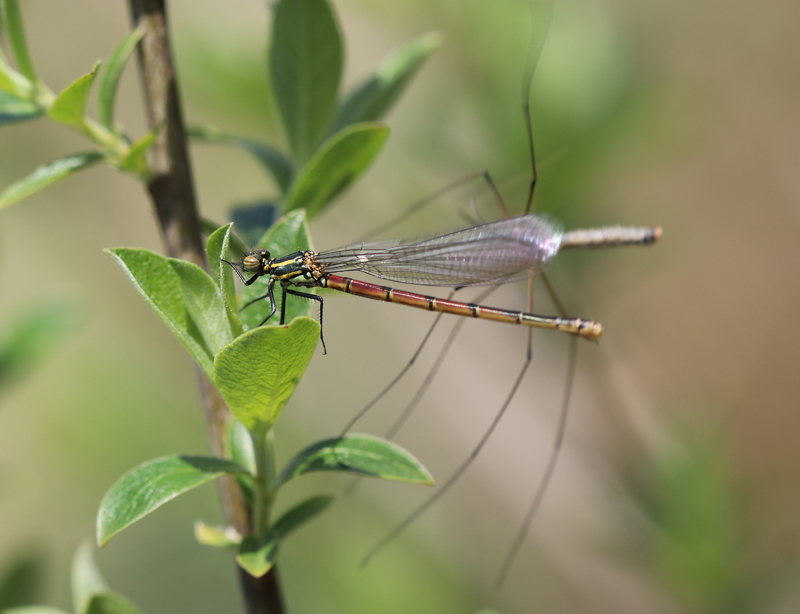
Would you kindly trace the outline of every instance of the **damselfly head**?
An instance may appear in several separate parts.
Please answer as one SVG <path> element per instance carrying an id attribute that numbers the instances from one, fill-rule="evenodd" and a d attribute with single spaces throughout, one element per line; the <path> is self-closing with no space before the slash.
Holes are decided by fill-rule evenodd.
<path id="1" fill-rule="evenodd" d="M 270 252 L 265 249 L 254 249 L 242 259 L 241 265 L 243 270 L 249 272 L 257 272 L 270 260 Z"/>

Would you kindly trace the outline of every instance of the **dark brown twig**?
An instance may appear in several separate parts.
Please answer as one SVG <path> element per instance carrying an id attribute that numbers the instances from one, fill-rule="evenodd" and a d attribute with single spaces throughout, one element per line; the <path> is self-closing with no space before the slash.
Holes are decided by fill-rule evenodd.
<path id="1" fill-rule="evenodd" d="M 154 175 L 147 187 L 158 218 L 166 252 L 170 256 L 185 259 L 207 269 L 186 142 L 186 137 L 171 56 L 164 0 L 128 0 L 134 27 L 144 26 L 145 33 L 139 48 L 139 58 L 149 129 L 159 129 L 159 134 L 151 151 L 151 165 Z M 283 610 L 276 570 L 274 566 L 264 577 L 255 579 L 242 569 L 238 568 L 247 614 L 281 614 Z M 198 374 L 211 449 L 216 456 L 223 456 L 225 451 L 224 437 L 225 425 L 229 412 L 218 391 L 198 369 Z M 249 511 L 240 490 L 232 478 L 223 478 L 220 482 L 220 494 L 226 522 L 242 534 L 249 533 Z"/>

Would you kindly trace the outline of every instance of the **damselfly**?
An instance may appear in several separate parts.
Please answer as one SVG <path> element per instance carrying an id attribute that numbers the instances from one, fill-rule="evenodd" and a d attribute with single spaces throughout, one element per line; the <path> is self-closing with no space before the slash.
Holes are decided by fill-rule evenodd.
<path id="1" fill-rule="evenodd" d="M 300 251 L 274 259 L 268 250 L 259 248 L 244 256 L 240 263 L 230 263 L 245 285 L 251 285 L 262 277 L 267 277 L 267 294 L 254 300 L 269 299 L 272 308 L 262 325 L 277 313 L 273 287 L 278 283 L 283 287 L 280 323 L 284 324 L 287 296 L 292 295 L 320 302 L 320 323 L 323 319 L 323 299 L 315 294 L 293 290 L 292 286 L 303 288 L 328 288 L 367 298 L 397 303 L 426 310 L 555 330 L 596 341 L 602 334 L 603 326 L 596 321 L 573 317 L 547 316 L 443 299 L 340 276 L 333 273 L 357 271 L 394 282 L 431 286 L 459 287 L 493 285 L 524 279 L 532 272 L 542 272 L 560 250 L 578 247 L 596 247 L 653 243 L 661 236 L 661 228 L 610 227 L 563 232 L 560 223 L 546 215 L 528 214 L 421 239 L 399 239 L 360 243 L 325 252 Z"/>

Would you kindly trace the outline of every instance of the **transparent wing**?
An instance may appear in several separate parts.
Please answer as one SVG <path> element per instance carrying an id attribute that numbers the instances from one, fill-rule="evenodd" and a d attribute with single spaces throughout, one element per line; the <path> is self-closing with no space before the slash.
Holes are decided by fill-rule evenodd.
<path id="1" fill-rule="evenodd" d="M 562 224 L 546 215 L 531 214 L 476 226 L 462 230 L 425 238 L 401 239 L 360 243 L 339 249 L 316 254 L 315 260 L 325 273 L 339 273 L 349 271 L 359 271 L 394 282 L 439 286 L 470 286 L 499 284 L 527 277 L 530 268 L 540 271 L 558 251 L 563 231 Z"/>

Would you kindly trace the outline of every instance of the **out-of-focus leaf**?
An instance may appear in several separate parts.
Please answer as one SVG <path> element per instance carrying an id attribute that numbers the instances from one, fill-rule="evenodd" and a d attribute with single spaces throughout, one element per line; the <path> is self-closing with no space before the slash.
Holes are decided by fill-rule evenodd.
<path id="1" fill-rule="evenodd" d="M 121 594 L 108 590 L 93 595 L 88 604 L 85 611 L 77 614 L 142 614 L 142 611 L 132 602 Z"/>
<path id="2" fill-rule="evenodd" d="M 49 353 L 55 349 L 66 331 L 77 325 L 78 319 L 73 306 L 62 303 L 50 304 L 29 308 L 26 313 L 12 321 L 7 331 L 0 331 L 0 386 L 7 384 L 9 380 L 20 377 L 37 365 Z"/>
<path id="3" fill-rule="evenodd" d="M 234 135 L 227 134 L 212 126 L 193 126 L 187 131 L 190 137 L 212 142 L 228 144 L 239 148 L 253 155 L 271 175 L 279 187 L 281 194 L 285 193 L 292 179 L 294 172 L 293 164 L 284 154 L 277 149 L 267 144 Z"/>
<path id="4" fill-rule="evenodd" d="M 193 263 L 178 259 L 169 259 L 169 263 L 179 278 L 183 289 L 186 307 L 192 320 L 199 330 L 205 345 L 214 355 L 231 342 L 234 338 L 223 297 L 209 275 L 202 269 Z"/>
<path id="5" fill-rule="evenodd" d="M 289 213 L 276 222 L 257 243 L 258 246 L 268 249 L 273 257 L 281 257 L 295 252 L 313 249 L 307 218 L 304 210 L 298 210 Z M 245 328 L 251 330 L 259 326 L 271 311 L 268 299 L 264 298 L 253 303 L 242 310 L 239 315 Z M 312 311 L 312 300 L 289 295 L 287 299 L 286 322 L 290 322 L 297 317 L 310 315 Z M 243 305 L 263 296 L 266 292 L 266 283 L 257 282 L 249 286 L 245 287 L 242 294 Z M 278 285 L 275 289 L 276 305 L 280 308 L 283 290 Z M 279 311 L 266 325 L 278 325 L 280 321 Z M 312 287 L 304 290 L 304 292 L 313 292 Z"/>
<path id="6" fill-rule="evenodd" d="M 101 63 L 99 60 L 94 66 L 91 72 L 81 76 L 64 89 L 56 98 L 48 110 L 48 116 L 53 120 L 70 126 L 81 127 L 84 121 L 84 111 L 89 92 Z"/>
<path id="7" fill-rule="evenodd" d="M 364 123 L 348 126 L 329 138 L 299 172 L 285 201 L 284 209 L 288 211 L 304 207 L 311 219 L 362 174 L 375 158 L 383 146 L 389 134 L 389 128 L 383 125 L 372 123 Z"/>
<path id="8" fill-rule="evenodd" d="M 104 496 L 100 504 L 97 520 L 97 542 L 101 547 L 113 536 L 175 497 L 225 474 L 233 474 L 245 472 L 244 468 L 231 461 L 214 457 L 196 456 L 179 456 L 175 455 L 152 460 L 146 462 L 123 475 Z"/>
<path id="9" fill-rule="evenodd" d="M 329 133 L 332 134 L 347 126 L 355 123 L 380 120 L 390 110 L 409 83 L 414 75 L 428 57 L 442 45 L 442 36 L 435 32 L 423 35 L 402 47 L 382 63 L 374 75 L 365 81 L 347 96 L 340 106 Z"/>
<path id="10" fill-rule="evenodd" d="M 212 547 L 223 548 L 238 548 L 242 540 L 242 536 L 231 527 L 217 527 L 208 525 L 201 521 L 196 521 L 194 525 L 194 534 L 196 539 L 200 544 Z"/>
<path id="11" fill-rule="evenodd" d="M 278 553 L 279 542 L 277 538 L 273 533 L 269 533 L 265 539 L 260 541 L 254 536 L 245 537 L 240 545 L 236 558 L 238 564 L 252 576 L 258 578 L 267 573 L 274 563 Z"/>
<path id="12" fill-rule="evenodd" d="M 264 234 L 275 222 L 279 206 L 274 202 L 262 199 L 258 199 L 248 203 L 237 203 L 230 211 L 230 217 L 236 228 L 238 233 L 252 245 L 255 245 Z"/>
<path id="13" fill-rule="evenodd" d="M 256 467 L 255 452 L 251 435 L 243 424 L 234 417 L 231 417 L 228 426 L 228 432 L 229 454 L 231 459 L 247 469 L 250 474 L 238 474 L 234 476 L 247 501 L 252 505 L 254 499 L 253 492 L 253 480 L 251 476 L 256 474 Z"/>
<path id="14" fill-rule="evenodd" d="M 64 610 L 46 606 L 23 606 L 21 607 L 16 607 L 2 610 L 1 614 L 71 614 Z"/>
<path id="15" fill-rule="evenodd" d="M 36 104 L 19 98 L 4 91 L 0 91 L 0 127 L 10 124 L 28 120 L 41 116 L 45 111 Z"/>
<path id="16" fill-rule="evenodd" d="M 344 437 L 321 440 L 298 453 L 281 471 L 276 480 L 276 487 L 304 474 L 317 471 L 326 471 L 349 472 L 357 475 L 429 485 L 433 485 L 433 479 L 427 470 L 412 454 L 390 441 L 369 435 L 353 434 Z"/>
<path id="17" fill-rule="evenodd" d="M 21 14 L 17 0 L 2 0 L 2 12 L 5 22 L 5 26 L 11 48 L 20 71 L 30 82 L 37 82 L 37 77 L 29 52 L 27 43 Z"/>
<path id="18" fill-rule="evenodd" d="M 145 249 L 115 248 L 106 251 L 122 268 L 137 290 L 145 299 L 158 316 L 176 336 L 208 377 L 213 381 L 213 357 L 205 343 L 202 335 L 197 326 L 191 318 L 187 309 L 181 279 L 165 257 Z"/>
<path id="19" fill-rule="evenodd" d="M 244 334 L 216 355 L 214 368 L 215 382 L 234 415 L 251 432 L 266 430 L 274 424 L 297 386 L 313 354 L 319 335 L 319 324 L 309 318 L 297 318 L 289 326 L 275 327 L 262 327 Z"/>
<path id="20" fill-rule="evenodd" d="M 98 97 L 99 102 L 98 111 L 98 117 L 100 124 L 115 132 L 114 119 L 114 105 L 119 79 L 128 59 L 144 35 L 144 27 L 140 26 L 125 37 L 108 60 L 107 65 L 100 83 Z"/>
<path id="21" fill-rule="evenodd" d="M 121 162 L 122 169 L 132 172 L 143 177 L 148 177 L 151 171 L 147 162 L 147 154 L 153 145 L 161 130 L 161 126 L 158 126 L 131 144 L 127 154 Z"/>
<path id="22" fill-rule="evenodd" d="M 96 152 L 88 152 L 57 159 L 39 167 L 31 174 L 7 187 L 0 195 L 0 209 L 9 206 L 58 181 L 103 159 L 103 154 Z"/>
<path id="23" fill-rule="evenodd" d="M 2 47 L 0 47 L 0 90 L 22 100 L 31 100 L 33 97 L 33 86 L 30 81 L 13 69 L 8 63 L 2 52 Z"/>
<path id="24" fill-rule="evenodd" d="M 71 573 L 71 588 L 74 611 L 80 613 L 85 612 L 93 595 L 99 592 L 107 590 L 108 586 L 96 565 L 94 557 L 94 545 L 88 541 L 84 541 L 77 549 L 73 558 Z"/>
<path id="25" fill-rule="evenodd" d="M 4 611 L 8 608 L 29 604 L 41 599 L 42 595 L 42 581 L 44 562 L 43 556 L 35 552 L 27 552 L 6 562 L 0 580 L 0 610 Z"/>
<path id="26" fill-rule="evenodd" d="M 335 110 L 343 63 L 343 52 L 340 32 L 331 6 L 327 0 L 280 0 L 273 7 L 272 33 L 270 39 L 270 73 L 274 93 L 296 162 L 300 165 L 308 160 L 325 134 Z"/>
<path id="27" fill-rule="evenodd" d="M 271 529 L 279 541 L 282 541 L 298 528 L 312 519 L 327 508 L 335 498 L 333 495 L 319 495 L 307 499 L 284 513 L 278 521 L 277 520 Z"/>

